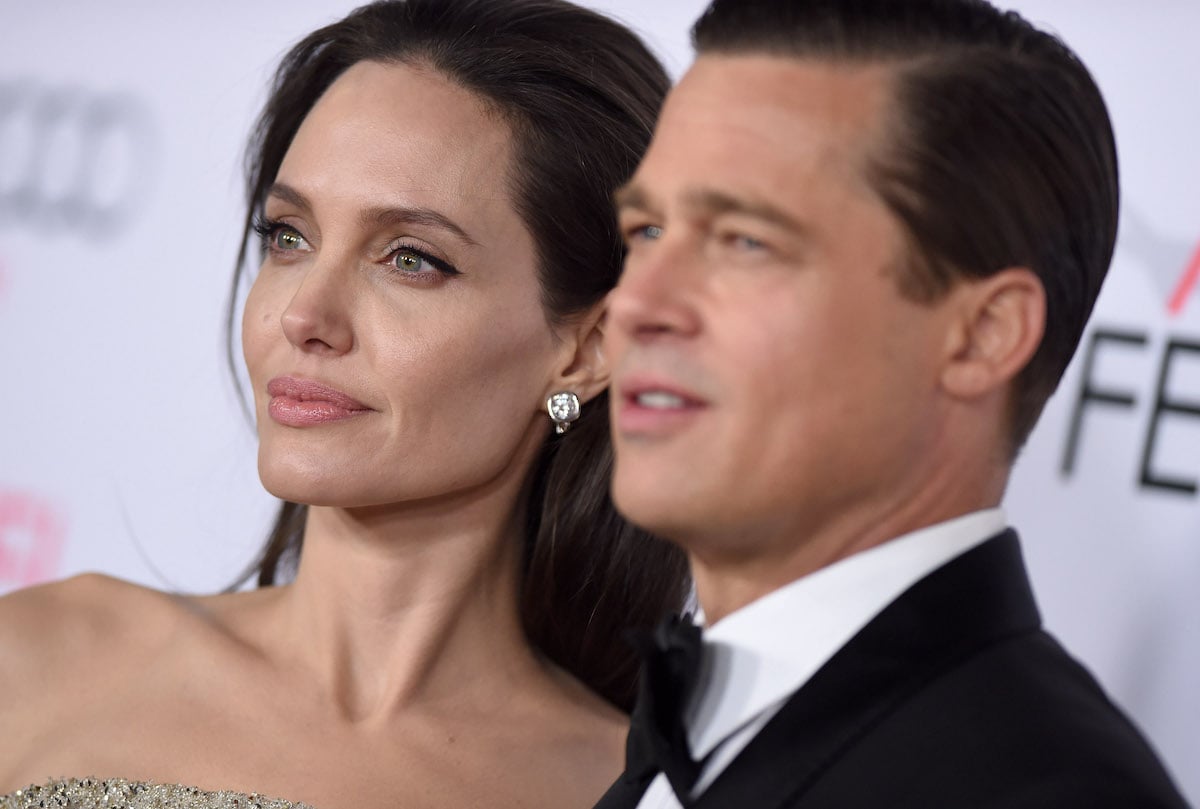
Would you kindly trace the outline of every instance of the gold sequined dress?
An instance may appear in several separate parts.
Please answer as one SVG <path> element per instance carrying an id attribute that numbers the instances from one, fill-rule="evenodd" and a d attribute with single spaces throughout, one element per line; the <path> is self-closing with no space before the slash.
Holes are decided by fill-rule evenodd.
<path id="1" fill-rule="evenodd" d="M 4 796 L 0 796 L 0 809 L 314 809 L 308 805 L 264 797 L 260 795 L 220 791 L 208 791 L 186 786 L 127 781 L 119 779 L 105 780 L 86 778 L 57 780 L 25 788 Z"/>

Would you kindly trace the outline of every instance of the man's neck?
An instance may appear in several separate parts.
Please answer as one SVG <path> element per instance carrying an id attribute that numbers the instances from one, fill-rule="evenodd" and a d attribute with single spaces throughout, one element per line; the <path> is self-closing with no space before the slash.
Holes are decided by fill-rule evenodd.
<path id="1" fill-rule="evenodd" d="M 978 491 L 972 496 L 950 490 L 942 497 L 937 490 L 927 490 L 931 496 L 900 499 L 890 508 L 845 512 L 821 525 L 797 526 L 775 538 L 739 543 L 740 547 L 754 550 L 737 554 L 721 553 L 720 546 L 729 547 L 727 542 L 705 542 L 701 539 L 686 543 L 699 601 L 710 624 L 779 588 L 821 569 L 905 535 L 977 511 L 998 506 L 1003 490 L 1002 482 L 997 486 Z"/>

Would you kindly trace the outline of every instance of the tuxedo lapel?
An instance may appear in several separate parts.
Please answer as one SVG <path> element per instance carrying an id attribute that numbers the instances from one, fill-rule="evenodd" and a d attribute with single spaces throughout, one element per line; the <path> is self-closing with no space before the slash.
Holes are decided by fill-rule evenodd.
<path id="1" fill-rule="evenodd" d="M 699 809 L 741 806 L 770 809 L 804 792 L 813 781 L 864 733 L 936 675 L 987 646 L 1008 637 L 1035 631 L 1040 623 L 1014 531 L 1009 530 L 958 557 L 919 581 L 881 612 L 826 663 L 787 703 L 698 800 L 689 804 Z M 630 803 L 601 803 L 600 807 L 636 807 L 636 797 Z"/>
<path id="2" fill-rule="evenodd" d="M 594 809 L 635 809 L 655 776 L 632 778 L 622 774 L 595 806 Z"/>

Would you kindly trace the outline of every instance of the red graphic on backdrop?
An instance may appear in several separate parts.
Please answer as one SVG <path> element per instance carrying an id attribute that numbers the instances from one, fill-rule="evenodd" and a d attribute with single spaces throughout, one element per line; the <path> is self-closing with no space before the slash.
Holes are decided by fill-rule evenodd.
<path id="1" fill-rule="evenodd" d="M 1200 281 L 1200 245 L 1198 245 L 1189 263 L 1182 274 L 1169 299 L 1168 306 L 1168 312 L 1173 316 L 1181 313 L 1187 300 Z"/>
<path id="2" fill-rule="evenodd" d="M 23 492 L 11 491 L 0 491 L 0 585 L 24 586 L 49 580 L 57 575 L 65 540 L 65 522 L 51 504 L 43 499 Z"/>
<path id="3" fill-rule="evenodd" d="M 1167 315 L 1172 318 L 1181 315 L 1189 304 L 1189 300 L 1200 290 L 1200 244 L 1161 231 L 1156 223 L 1133 206 L 1126 206 L 1122 212 L 1117 244 L 1118 252 L 1133 257 L 1144 266 L 1149 279 L 1162 296 Z"/>

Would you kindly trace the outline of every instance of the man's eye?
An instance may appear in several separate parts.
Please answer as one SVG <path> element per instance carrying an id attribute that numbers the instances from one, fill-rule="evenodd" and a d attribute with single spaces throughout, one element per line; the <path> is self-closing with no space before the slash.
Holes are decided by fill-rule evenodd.
<path id="1" fill-rule="evenodd" d="M 759 252 L 767 249 L 766 243 L 756 238 L 737 231 L 723 231 L 716 234 L 716 242 L 724 249 L 739 252 Z"/>
<path id="2" fill-rule="evenodd" d="M 627 239 L 630 241 L 652 241 L 660 238 L 663 232 L 662 228 L 656 225 L 642 225 L 630 228 L 627 232 Z"/>

